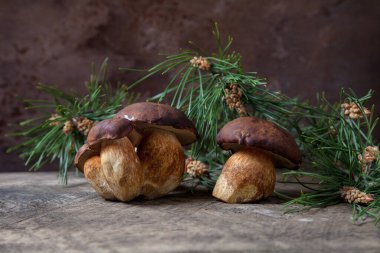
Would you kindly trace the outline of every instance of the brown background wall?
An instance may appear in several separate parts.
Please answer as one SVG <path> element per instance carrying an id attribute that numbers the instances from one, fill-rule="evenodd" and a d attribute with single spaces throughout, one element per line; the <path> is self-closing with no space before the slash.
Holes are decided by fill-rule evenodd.
<path id="1" fill-rule="evenodd" d="M 235 39 L 234 48 L 244 56 L 244 64 L 247 70 L 257 72 L 268 79 L 271 88 L 305 99 L 313 99 L 317 91 L 325 91 L 330 99 L 336 98 L 341 87 L 352 87 L 360 94 L 371 88 L 379 91 L 380 65 L 380 2 L 376 0 L 316 0 L 312 1 L 302 0 L 274 1 L 234 0 L 149 1 L 121 0 L 106 1 L 86 0 L 50 0 L 42 1 L 14 0 L 0 2 L 0 156 L 0 170 L 26 170 L 21 161 L 14 155 L 5 155 L 4 150 L 15 141 L 3 136 L 7 124 L 35 115 L 35 112 L 25 112 L 20 97 L 41 97 L 33 88 L 37 82 L 51 83 L 69 89 L 76 89 L 88 78 L 91 62 L 99 63 L 106 57 L 110 57 L 113 79 L 121 79 L 128 83 L 137 76 L 120 74 L 116 69 L 120 66 L 139 68 L 150 66 L 159 61 L 158 53 L 173 53 L 186 46 L 188 40 L 196 41 L 209 51 L 214 47 L 210 32 L 213 21 L 219 21 L 222 33 L 232 35 Z M 157 78 L 138 89 L 146 96 L 153 94 L 162 88 L 165 81 Z M 379 106 L 380 101 L 378 97 L 373 102 Z"/>

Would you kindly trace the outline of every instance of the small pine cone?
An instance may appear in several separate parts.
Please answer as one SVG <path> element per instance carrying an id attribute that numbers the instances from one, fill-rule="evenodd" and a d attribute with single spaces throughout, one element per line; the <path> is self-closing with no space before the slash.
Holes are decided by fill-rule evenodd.
<path id="1" fill-rule="evenodd" d="M 365 193 L 354 187 L 351 187 L 345 186 L 341 189 L 340 194 L 341 192 L 341 197 L 347 202 L 351 204 L 352 203 L 362 204 L 367 205 L 374 200 L 373 196 L 374 195 Z"/>
<path id="2" fill-rule="evenodd" d="M 367 108 L 363 107 L 361 111 L 361 109 L 356 103 L 352 102 L 350 103 L 345 103 L 341 104 L 341 107 L 344 112 L 344 115 L 347 116 L 352 119 L 357 119 L 365 117 L 363 116 L 365 115 L 369 115 L 371 112 Z M 362 111 L 363 109 L 363 113 Z M 364 115 L 363 114 L 364 112 Z"/>
<path id="3" fill-rule="evenodd" d="M 377 159 L 379 157 L 380 153 L 379 148 L 376 146 L 367 146 L 364 151 L 364 153 L 363 155 L 359 154 L 358 157 L 359 161 L 363 164 L 367 164 L 371 163 Z"/>
<path id="4" fill-rule="evenodd" d="M 210 67 L 210 64 L 206 57 L 201 57 L 203 56 L 197 57 L 195 56 L 190 62 L 193 67 L 198 68 L 202 70 L 208 71 Z"/>
<path id="5" fill-rule="evenodd" d="M 191 177 L 195 178 L 199 178 L 203 176 L 204 175 L 208 175 L 208 166 L 202 162 L 194 159 L 190 157 L 188 158 L 187 158 L 185 163 L 186 167 L 186 171 Z"/>
<path id="6" fill-rule="evenodd" d="M 240 106 L 242 107 L 237 108 L 237 110 L 240 116 L 242 117 L 247 116 L 247 114 L 246 110 L 244 106 Z"/>
<path id="7" fill-rule="evenodd" d="M 242 95 L 242 91 L 241 90 L 238 86 L 237 84 L 230 84 L 224 90 L 224 94 L 223 99 L 226 103 L 229 108 L 229 109 L 237 111 L 241 117 L 243 116 L 247 116 L 247 113 L 245 108 L 241 100 Z"/>
<path id="8" fill-rule="evenodd" d="M 48 124 L 51 126 L 55 126 L 59 125 L 59 121 L 55 120 L 57 119 L 61 116 L 57 114 L 52 114 L 50 118 L 47 120 L 52 121 Z"/>
<path id="9" fill-rule="evenodd" d="M 73 132 L 74 126 L 74 125 L 72 121 L 71 120 L 67 120 L 69 121 L 66 121 L 63 127 L 63 131 L 65 134 L 69 134 L 72 130 Z"/>
<path id="10" fill-rule="evenodd" d="M 77 129 L 81 132 L 86 136 L 88 135 L 88 133 L 94 124 L 94 121 L 90 120 L 89 119 L 84 117 L 81 117 L 77 119 Z"/>

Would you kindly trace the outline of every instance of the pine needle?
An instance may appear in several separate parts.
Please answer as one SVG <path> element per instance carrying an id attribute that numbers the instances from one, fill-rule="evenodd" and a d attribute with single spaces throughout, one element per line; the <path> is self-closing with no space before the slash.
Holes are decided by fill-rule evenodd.
<path id="1" fill-rule="evenodd" d="M 50 99 L 44 100 L 26 100 L 29 109 L 34 108 L 38 110 L 44 114 L 37 118 L 24 121 L 19 123 L 20 130 L 9 135 L 22 136 L 24 141 L 10 148 L 6 152 L 16 152 L 26 161 L 25 164 L 32 170 L 37 170 L 47 163 L 51 163 L 55 161 L 59 161 L 59 178 L 63 183 L 67 184 L 67 172 L 72 167 L 74 158 L 77 151 L 85 142 L 86 134 L 77 128 L 67 133 L 63 133 L 63 128 L 66 122 L 74 122 L 78 119 L 85 118 L 93 122 L 101 121 L 101 120 L 112 117 L 124 102 L 131 103 L 137 100 L 138 94 L 128 93 L 125 85 L 119 85 L 113 90 L 107 80 L 108 66 L 107 58 L 101 66 L 97 74 L 93 72 L 90 77 L 90 81 L 85 84 L 87 89 L 88 94 L 84 96 L 80 94 L 69 92 L 53 86 L 41 84 L 37 85 L 37 89 L 50 96 Z"/>

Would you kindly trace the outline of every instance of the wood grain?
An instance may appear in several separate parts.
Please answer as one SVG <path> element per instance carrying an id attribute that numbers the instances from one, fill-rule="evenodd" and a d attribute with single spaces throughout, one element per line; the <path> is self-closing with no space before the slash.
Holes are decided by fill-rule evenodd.
<path id="1" fill-rule="evenodd" d="M 367 221 L 359 224 L 351 222 L 351 211 L 348 205 L 343 204 L 323 209 L 313 209 L 307 212 L 284 214 L 280 199 L 272 197 L 257 204 L 225 204 L 211 197 L 209 192 L 198 191 L 191 195 L 184 187 L 166 197 L 149 201 L 138 199 L 128 203 L 106 201 L 97 195 L 84 179 L 71 176 L 68 186 L 59 185 L 55 173 L 2 173 L 0 177 L 0 252 L 216 252 L 323 252 L 380 252 L 380 228 Z"/>

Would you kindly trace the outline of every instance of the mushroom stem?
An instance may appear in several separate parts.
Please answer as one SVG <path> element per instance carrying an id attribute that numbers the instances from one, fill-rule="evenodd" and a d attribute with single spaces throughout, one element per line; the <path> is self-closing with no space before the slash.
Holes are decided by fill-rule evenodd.
<path id="1" fill-rule="evenodd" d="M 213 196 L 227 203 L 240 203 L 257 201 L 261 199 L 269 196 L 273 193 L 275 184 L 276 176 L 275 169 L 270 155 L 258 149 L 250 149 L 246 148 L 240 150 L 234 154 L 226 161 L 221 174 L 217 181 L 213 192 Z"/>
<path id="2" fill-rule="evenodd" d="M 149 133 L 144 136 L 138 148 L 138 155 L 140 159 L 144 173 L 145 182 L 142 191 L 142 193 L 146 199 L 153 199 L 164 195 L 174 189 L 180 184 L 185 168 L 185 161 L 184 152 L 181 144 L 177 138 L 176 135 L 168 131 L 157 129 L 152 129 Z"/>
<path id="3" fill-rule="evenodd" d="M 98 194 L 104 198 L 109 200 L 113 200 L 116 198 L 115 197 L 105 178 L 104 174 L 101 168 L 101 164 L 100 157 L 98 156 L 94 156 L 90 158 L 84 163 L 84 169 L 83 167 L 85 177 Z"/>
<path id="4" fill-rule="evenodd" d="M 140 194 L 144 178 L 144 176 L 139 159 L 135 151 L 133 146 L 128 137 L 123 137 L 125 138 L 103 141 L 100 154 L 101 165 L 105 178 L 117 199 L 123 201 L 128 201 L 136 197 Z"/>

